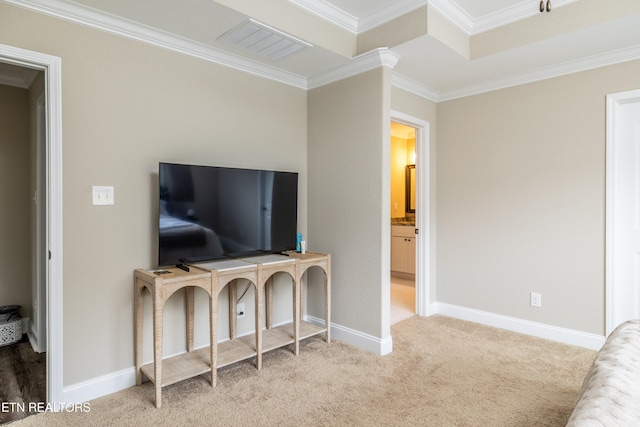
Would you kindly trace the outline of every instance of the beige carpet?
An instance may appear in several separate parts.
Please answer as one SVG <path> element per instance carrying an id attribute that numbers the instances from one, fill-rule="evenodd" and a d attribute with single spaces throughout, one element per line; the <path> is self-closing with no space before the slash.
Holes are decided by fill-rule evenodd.
<path id="1" fill-rule="evenodd" d="M 90 413 L 48 413 L 31 416 L 14 424 L 19 427 L 40 425 L 57 426 L 116 425 L 148 426 L 185 425 L 253 426 L 565 426 L 583 379 L 596 352 L 441 316 L 426 318 L 413 317 L 392 327 L 394 352 L 382 358 L 337 341 L 328 346 L 321 339 L 313 338 L 302 342 L 300 355 L 296 357 L 286 348 L 265 354 L 263 370 L 257 371 L 249 361 L 220 370 L 217 387 L 212 390 L 205 375 L 165 388 L 163 392 L 163 407 L 155 410 L 151 383 L 131 388 L 90 402 Z"/>

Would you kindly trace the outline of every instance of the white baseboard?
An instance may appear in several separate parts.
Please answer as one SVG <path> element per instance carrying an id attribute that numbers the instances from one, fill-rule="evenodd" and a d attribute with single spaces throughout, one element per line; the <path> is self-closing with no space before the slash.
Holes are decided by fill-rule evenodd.
<path id="1" fill-rule="evenodd" d="M 605 342 L 605 337 L 598 335 L 544 324 L 463 307 L 442 303 L 437 303 L 436 313 L 438 314 L 508 330 L 572 345 L 595 350 L 599 350 Z"/>
<path id="2" fill-rule="evenodd" d="M 23 334 L 26 334 L 30 344 L 33 350 L 37 353 L 42 353 L 46 351 L 46 345 L 41 346 L 37 335 L 34 331 L 29 317 L 23 317 L 22 320 L 22 328 Z"/>
<path id="3" fill-rule="evenodd" d="M 436 303 L 429 306 L 431 313 L 438 314 L 538 337 L 595 350 L 599 350 L 604 343 L 606 337 L 598 335 L 543 324 L 468 308 L 442 303 Z M 131 387 L 135 385 L 135 368 L 131 367 L 119 371 L 66 387 L 63 391 L 64 402 L 71 403 L 81 403 Z M 392 337 L 381 339 L 344 326 L 331 323 L 331 337 L 357 347 L 366 350 L 378 355 L 385 355 L 391 353 L 393 348 Z M 304 320 L 321 326 L 325 326 L 325 320 L 306 315 Z"/>
<path id="4" fill-rule="evenodd" d="M 371 352 L 378 355 L 385 355 L 391 353 L 393 348 L 391 335 L 390 337 L 381 339 L 344 326 L 339 325 L 335 323 L 331 323 L 331 337 L 342 341 L 354 346 Z M 303 320 L 322 326 L 326 326 L 324 319 L 320 319 L 312 316 L 306 315 Z"/>
<path id="5" fill-rule="evenodd" d="M 83 403 L 93 399 L 117 392 L 136 385 L 135 371 L 135 367 L 131 367 L 112 373 L 108 374 L 63 388 L 63 401 L 67 403 Z"/>

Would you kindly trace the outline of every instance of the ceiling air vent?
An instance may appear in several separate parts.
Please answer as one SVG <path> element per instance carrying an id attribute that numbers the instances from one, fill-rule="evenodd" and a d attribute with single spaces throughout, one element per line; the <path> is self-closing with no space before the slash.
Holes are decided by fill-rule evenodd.
<path id="1" fill-rule="evenodd" d="M 219 37 L 218 39 L 239 48 L 269 59 L 278 60 L 290 55 L 306 47 L 312 47 L 313 45 L 251 19 L 245 22 Z"/>

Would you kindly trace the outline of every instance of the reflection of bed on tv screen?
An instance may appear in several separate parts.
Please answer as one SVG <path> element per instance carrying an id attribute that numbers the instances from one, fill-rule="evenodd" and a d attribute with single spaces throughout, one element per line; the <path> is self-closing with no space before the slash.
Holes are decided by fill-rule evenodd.
<path id="1" fill-rule="evenodd" d="M 297 173 L 288 172 L 160 163 L 159 172 L 160 198 L 159 202 L 158 265 L 163 266 L 281 252 L 295 249 L 297 226 Z"/>

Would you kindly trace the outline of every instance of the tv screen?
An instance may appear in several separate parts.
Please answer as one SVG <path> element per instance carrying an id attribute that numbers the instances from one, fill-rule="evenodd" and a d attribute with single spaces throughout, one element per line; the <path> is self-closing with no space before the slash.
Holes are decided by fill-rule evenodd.
<path id="1" fill-rule="evenodd" d="M 297 226 L 297 193 L 298 173 L 165 163 L 159 163 L 159 201 L 158 266 L 165 266 L 213 260 L 282 252 L 295 249 Z"/>

